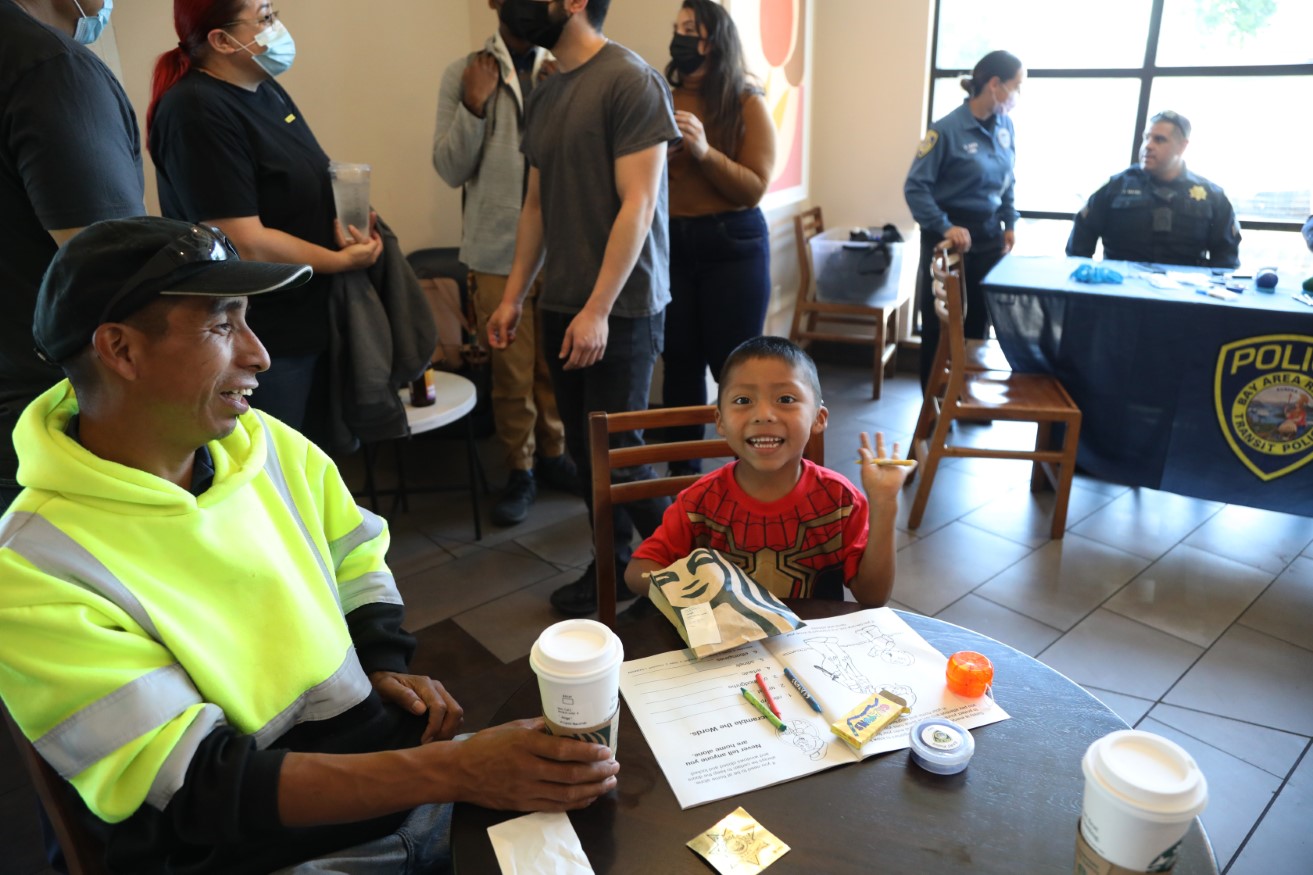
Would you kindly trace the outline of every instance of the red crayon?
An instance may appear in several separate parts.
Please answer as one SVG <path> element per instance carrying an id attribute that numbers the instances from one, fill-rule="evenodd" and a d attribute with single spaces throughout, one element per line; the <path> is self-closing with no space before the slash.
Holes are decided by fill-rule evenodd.
<path id="1" fill-rule="evenodd" d="M 759 671 L 755 676 L 756 683 L 762 692 L 765 702 L 771 711 L 777 718 L 781 716 L 780 712 L 773 699 Z"/>

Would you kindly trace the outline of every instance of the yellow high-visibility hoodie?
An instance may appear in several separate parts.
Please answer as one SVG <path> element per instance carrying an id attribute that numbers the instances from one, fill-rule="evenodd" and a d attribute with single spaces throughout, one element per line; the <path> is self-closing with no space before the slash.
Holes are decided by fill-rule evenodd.
<path id="1" fill-rule="evenodd" d="M 283 831 L 276 818 L 276 781 L 282 753 L 290 749 L 380 749 L 413 742 L 372 691 L 367 670 L 403 671 L 414 642 L 400 630 L 401 600 L 384 559 L 389 540 L 384 520 L 356 506 L 332 461 L 300 434 L 259 412 L 244 414 L 232 435 L 206 445 L 214 465 L 213 483 L 198 496 L 156 476 L 98 458 L 65 433 L 78 404 L 66 380 L 44 393 L 24 413 L 14 434 L 24 491 L 0 521 L 0 696 L 36 749 L 74 786 L 97 819 L 129 829 L 111 832 L 110 857 L 128 871 L 253 871 L 280 860 L 304 859 L 325 840 L 303 842 L 314 830 Z M 343 847 L 358 836 L 338 827 L 328 846 Z M 280 847 L 273 855 L 249 849 L 263 843 Z"/>

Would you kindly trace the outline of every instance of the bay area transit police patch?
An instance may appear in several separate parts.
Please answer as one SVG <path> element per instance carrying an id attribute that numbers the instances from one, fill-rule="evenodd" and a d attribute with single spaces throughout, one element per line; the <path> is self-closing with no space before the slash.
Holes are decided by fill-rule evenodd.
<path id="1" fill-rule="evenodd" d="M 1244 465 L 1262 480 L 1269 481 L 1285 476 L 1313 460 L 1313 369 L 1313 337 L 1302 335 L 1268 335 L 1243 339 L 1223 345 L 1219 350 L 1215 382 L 1215 405 L 1220 425 L 1228 443 Z"/>

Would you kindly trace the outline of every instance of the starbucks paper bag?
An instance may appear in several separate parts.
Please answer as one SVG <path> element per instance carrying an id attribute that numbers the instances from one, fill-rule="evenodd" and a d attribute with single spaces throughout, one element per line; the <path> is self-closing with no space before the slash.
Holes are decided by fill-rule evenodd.
<path id="1" fill-rule="evenodd" d="M 788 632 L 805 625 L 799 617 L 764 587 L 758 584 L 720 553 L 712 549 L 700 548 L 666 568 L 649 574 L 649 597 L 676 628 L 685 642 L 699 658 L 731 649 L 745 643 Z"/>

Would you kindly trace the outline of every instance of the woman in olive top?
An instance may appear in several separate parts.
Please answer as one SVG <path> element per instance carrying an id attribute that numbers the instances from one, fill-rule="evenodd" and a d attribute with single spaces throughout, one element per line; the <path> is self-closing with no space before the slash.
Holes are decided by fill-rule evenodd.
<path id="1" fill-rule="evenodd" d="M 742 341 L 761 334 L 770 295 L 769 234 L 763 214 L 757 206 L 770 183 L 775 157 L 775 131 L 761 89 L 748 79 L 737 29 L 725 9 L 711 0 L 685 0 L 677 16 L 665 74 L 672 87 L 675 118 L 683 139 L 670 150 L 669 175 L 671 302 L 666 310 L 663 403 L 667 406 L 707 404 L 705 371 L 717 377 L 727 355 Z M 671 439 L 697 438 L 700 428 L 669 435 Z M 698 462 L 673 466 L 676 473 L 698 471 Z"/>
<path id="2" fill-rule="evenodd" d="M 990 324 L 980 280 L 1013 246 L 1017 213 L 1013 201 L 1015 150 L 1013 125 L 1009 117 L 1026 74 L 1020 60 L 1006 51 L 993 51 L 980 60 L 970 78 L 960 81 L 968 96 L 959 107 L 929 127 L 905 182 L 905 199 L 922 232 L 918 291 L 922 321 L 921 378 L 923 388 L 927 382 L 939 335 L 939 323 L 934 313 L 929 268 L 934 249 L 942 242 L 964 254 L 966 312 L 965 329 L 967 338 L 985 338 Z"/>

